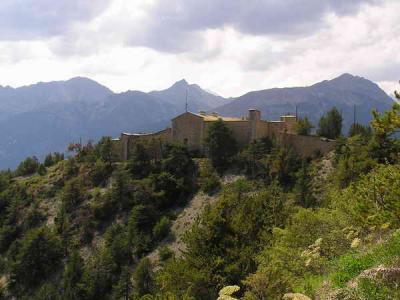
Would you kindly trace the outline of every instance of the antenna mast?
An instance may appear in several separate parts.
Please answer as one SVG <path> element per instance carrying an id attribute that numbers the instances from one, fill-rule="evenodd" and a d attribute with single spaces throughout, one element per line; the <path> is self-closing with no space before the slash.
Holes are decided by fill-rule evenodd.
<path id="1" fill-rule="evenodd" d="M 186 98 L 185 107 L 185 111 L 188 112 L 188 90 L 186 87 Z"/>

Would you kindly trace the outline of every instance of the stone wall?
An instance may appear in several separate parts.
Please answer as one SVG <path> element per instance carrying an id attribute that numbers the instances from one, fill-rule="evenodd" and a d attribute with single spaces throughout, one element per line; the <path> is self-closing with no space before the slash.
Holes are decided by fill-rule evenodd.
<path id="1" fill-rule="evenodd" d="M 297 153 L 303 157 L 313 156 L 317 152 L 325 154 L 333 150 L 336 145 L 335 141 L 325 139 L 315 136 L 304 136 L 296 135 L 294 131 L 296 122 L 296 116 L 282 116 L 280 121 L 270 121 L 262 120 L 260 112 L 254 109 L 250 109 L 248 119 L 222 118 L 226 126 L 231 129 L 235 138 L 242 147 L 255 139 L 260 139 L 264 137 L 276 137 L 278 143 L 292 147 Z M 172 119 L 172 127 L 156 133 L 148 134 L 121 134 L 119 145 L 122 160 L 127 160 L 136 142 L 145 143 L 152 157 L 157 158 L 161 156 L 163 145 L 171 141 L 180 143 L 187 146 L 191 150 L 197 150 L 204 151 L 204 140 L 210 125 L 218 119 L 216 116 L 202 115 L 186 112 Z"/>
<path id="2" fill-rule="evenodd" d="M 317 153 L 315 152 L 319 152 L 323 155 L 325 155 L 329 152 L 335 149 L 336 145 L 336 141 L 323 138 L 316 136 L 305 136 L 287 133 L 279 133 L 275 135 L 275 136 L 279 144 L 292 147 L 294 151 L 304 158 L 311 157 Z"/>
<path id="3" fill-rule="evenodd" d="M 242 120 L 244 121 L 233 121 L 225 122 L 225 124 L 228 128 L 232 130 L 233 135 L 238 143 L 240 145 L 244 145 L 249 143 L 250 138 L 249 133 L 250 135 L 250 124 L 251 123 L 246 120 Z"/>
<path id="4" fill-rule="evenodd" d="M 157 159 L 161 158 L 163 148 L 165 144 L 171 141 L 171 128 L 167 128 L 156 133 L 144 134 L 132 134 L 122 133 L 120 138 L 121 150 L 121 156 L 123 160 L 128 160 L 134 148 L 134 145 L 138 142 L 144 144 L 152 158 Z"/>
<path id="5" fill-rule="evenodd" d="M 203 119 L 199 116 L 190 113 L 186 113 L 172 119 L 172 141 L 177 142 L 187 145 L 189 149 L 193 150 L 196 149 L 201 149 L 203 143 L 204 135 L 204 123 Z"/>

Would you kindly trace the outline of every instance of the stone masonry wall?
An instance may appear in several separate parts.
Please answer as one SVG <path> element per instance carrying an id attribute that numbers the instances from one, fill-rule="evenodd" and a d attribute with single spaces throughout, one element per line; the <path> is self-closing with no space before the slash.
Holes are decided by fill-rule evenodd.
<path id="1" fill-rule="evenodd" d="M 287 133 L 279 133 L 275 135 L 278 143 L 285 146 L 289 146 L 293 148 L 295 152 L 299 154 L 302 158 L 311 157 L 318 151 L 323 155 L 325 155 L 329 152 L 335 149 L 336 145 L 336 141 L 323 138 L 316 136 L 305 136 Z"/>
<path id="2" fill-rule="evenodd" d="M 121 148 L 121 156 L 123 160 L 129 159 L 130 155 L 134 148 L 134 145 L 138 142 L 143 143 L 147 148 L 151 157 L 157 159 L 161 157 L 163 146 L 167 143 L 171 141 L 171 128 L 167 128 L 163 130 L 155 133 L 147 134 L 121 134 L 120 140 Z"/>
<path id="3" fill-rule="evenodd" d="M 177 142 L 187 145 L 189 149 L 193 150 L 196 149 L 201 149 L 203 143 L 204 135 L 203 137 L 204 127 L 204 123 L 202 118 L 198 116 L 194 115 L 190 113 L 186 113 L 177 117 L 172 120 L 172 141 Z"/>

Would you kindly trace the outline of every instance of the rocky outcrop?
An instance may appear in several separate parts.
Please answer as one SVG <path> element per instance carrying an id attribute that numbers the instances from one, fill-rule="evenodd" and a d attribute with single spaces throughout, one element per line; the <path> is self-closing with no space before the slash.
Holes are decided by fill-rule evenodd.
<path id="1" fill-rule="evenodd" d="M 310 300 L 312 299 L 307 296 L 303 294 L 299 293 L 288 293 L 284 295 L 282 299 L 285 300 Z"/>

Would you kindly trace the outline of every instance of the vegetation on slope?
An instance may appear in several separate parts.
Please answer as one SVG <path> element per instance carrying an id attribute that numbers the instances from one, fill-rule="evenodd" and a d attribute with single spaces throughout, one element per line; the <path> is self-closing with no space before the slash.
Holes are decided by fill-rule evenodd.
<path id="1" fill-rule="evenodd" d="M 392 110 L 382 114 L 375 113 L 370 129 L 353 131 L 349 138 L 339 137 L 336 153 L 324 158 L 318 156 L 302 159 L 290 149 L 279 146 L 272 139 L 264 139 L 232 152 L 235 144 L 229 131 L 220 121 L 212 127 L 206 141 L 212 159 L 194 159 L 185 146 L 167 145 L 161 158 L 152 157 L 144 144 L 137 144 L 128 162 L 117 162 L 113 154 L 110 139 L 104 138 L 96 145 L 73 144 L 70 148 L 76 155 L 65 160 L 58 154 L 51 156 L 42 164 L 33 158 L 25 160 L 16 172 L 0 172 L 0 262 L 2 297 L 24 299 L 218 299 L 281 299 L 284 294 L 294 292 L 321 299 L 398 299 L 396 272 L 399 266 L 400 165 L 399 158 L 400 143 L 393 135 L 400 126 L 400 106 L 395 105 Z M 163 242 L 170 233 L 170 227 L 177 213 L 198 190 L 215 195 L 218 199 L 206 208 L 193 224 L 188 224 L 184 237 L 185 251 L 177 256 Z M 328 113 L 320 125 L 332 130 L 334 137 L 340 133 L 338 118 L 330 118 Z M 227 171 L 244 177 L 231 183 L 221 183 L 220 175 Z M 159 245 L 159 262 L 155 266 L 148 257 Z"/>

